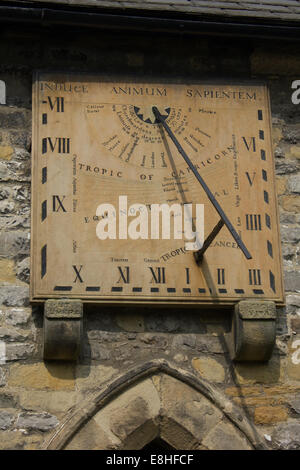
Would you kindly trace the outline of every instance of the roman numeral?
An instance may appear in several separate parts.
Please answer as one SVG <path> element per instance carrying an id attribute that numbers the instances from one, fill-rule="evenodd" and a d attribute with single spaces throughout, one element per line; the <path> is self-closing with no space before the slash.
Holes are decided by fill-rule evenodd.
<path id="1" fill-rule="evenodd" d="M 55 139 L 50 137 L 47 137 L 42 139 L 42 152 L 43 154 L 48 152 L 49 149 L 52 152 L 56 151 L 58 153 L 70 153 L 70 143 L 71 139 L 70 138 L 60 137 L 56 137 Z"/>
<path id="2" fill-rule="evenodd" d="M 150 270 L 152 275 L 151 283 L 154 282 L 157 284 L 164 284 L 166 283 L 165 268 L 166 267 L 158 267 L 153 269 L 152 267 L 149 267 Z"/>
<path id="3" fill-rule="evenodd" d="M 59 210 L 62 210 L 63 212 L 67 212 L 63 204 L 63 202 L 66 196 L 62 196 L 62 198 L 61 198 L 57 195 L 53 195 L 52 199 L 53 203 L 53 212 L 59 212 Z"/>
<path id="4" fill-rule="evenodd" d="M 246 217 L 246 229 L 249 230 L 261 230 L 261 215 L 253 214 L 247 214 Z"/>
<path id="5" fill-rule="evenodd" d="M 261 277 L 260 270 L 258 269 L 249 269 L 249 284 L 252 285 L 261 285 Z"/>
<path id="6" fill-rule="evenodd" d="M 255 137 L 252 137 L 247 141 L 246 137 L 242 137 L 243 140 L 246 147 L 248 151 L 250 151 L 252 147 L 253 152 L 257 151 L 256 150 L 256 148 Z"/>
<path id="7" fill-rule="evenodd" d="M 218 268 L 217 270 L 218 284 L 220 285 L 224 285 L 225 283 L 225 269 L 221 268 Z"/>
<path id="8" fill-rule="evenodd" d="M 254 172 L 252 173 L 252 177 L 250 176 L 248 172 L 246 172 L 246 174 L 248 181 L 251 187 L 253 184 L 256 173 Z"/>
<path id="9" fill-rule="evenodd" d="M 80 273 L 82 269 L 83 265 L 80 265 L 80 266 L 78 269 L 76 265 L 72 265 L 73 268 L 76 274 L 76 278 L 74 279 L 73 283 L 76 283 L 78 279 L 80 283 L 83 283 L 83 280 L 80 274 Z"/>
<path id="10" fill-rule="evenodd" d="M 52 98 L 48 96 L 47 98 L 48 100 L 49 106 L 52 112 L 55 108 L 56 112 L 64 112 L 64 98 L 62 97 L 55 97 L 52 101 Z M 47 100 L 46 102 L 44 101 L 43 103 L 47 103 Z"/>
<path id="11" fill-rule="evenodd" d="M 120 272 L 120 277 L 117 283 L 120 283 L 122 279 L 122 281 L 127 284 L 130 283 L 129 268 L 128 266 L 124 268 L 125 272 L 124 274 L 123 269 L 123 268 L 118 266 L 119 274 Z"/>

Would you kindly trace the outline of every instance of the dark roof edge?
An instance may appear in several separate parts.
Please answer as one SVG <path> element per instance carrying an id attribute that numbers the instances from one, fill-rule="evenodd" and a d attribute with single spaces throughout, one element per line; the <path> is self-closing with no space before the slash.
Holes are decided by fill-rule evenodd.
<path id="1" fill-rule="evenodd" d="M 300 40 L 300 25 L 284 21 L 265 20 L 245 18 L 221 17 L 211 16 L 171 15 L 166 12 L 160 13 L 152 11 L 143 12 L 130 10 L 119 10 L 109 11 L 105 9 L 101 10 L 98 8 L 93 10 L 79 7 L 73 8 L 62 7 L 57 8 L 55 3 L 48 7 L 43 4 L 35 5 L 25 2 L 14 4 L 7 2 L 0 2 L 0 23 L 16 23 L 33 24 L 44 27 L 66 26 L 78 28 L 93 29 L 106 29 L 123 31 L 160 32 L 175 34 L 204 35 L 215 35 L 237 37 L 244 37 L 295 40 Z"/>

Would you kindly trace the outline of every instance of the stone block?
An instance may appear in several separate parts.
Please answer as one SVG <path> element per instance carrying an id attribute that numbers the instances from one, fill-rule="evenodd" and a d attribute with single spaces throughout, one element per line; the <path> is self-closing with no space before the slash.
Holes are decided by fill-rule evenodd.
<path id="1" fill-rule="evenodd" d="M 17 342 L 24 341 L 28 339 L 30 335 L 30 332 L 26 332 L 18 330 L 14 328 L 10 328 L 2 327 L 0 325 L 0 340 L 7 342 Z"/>
<path id="2" fill-rule="evenodd" d="M 20 429 L 25 429 L 31 431 L 41 431 L 43 432 L 48 431 L 54 428 L 58 425 L 58 421 L 56 416 L 50 414 L 45 412 L 43 413 L 39 413 L 23 412 L 19 414 L 16 424 L 16 427 Z"/>
<path id="3" fill-rule="evenodd" d="M 7 283 L 14 283 L 16 280 L 16 275 L 14 269 L 15 264 L 13 260 L 1 259 L 0 260 L 0 283 L 6 282 Z"/>
<path id="4" fill-rule="evenodd" d="M 34 351 L 35 347 L 33 344 L 27 343 L 6 343 L 6 356 L 5 358 L 7 362 L 12 361 L 16 361 L 18 360 L 32 358 L 33 356 Z"/>
<path id="5" fill-rule="evenodd" d="M 298 243 L 300 240 L 300 227 L 295 227 L 281 226 L 280 232 L 281 234 L 281 238 L 282 242 L 293 243 Z"/>
<path id="6" fill-rule="evenodd" d="M 208 357 L 202 356 L 204 357 L 194 357 L 192 360 L 192 365 L 194 369 L 198 372 L 200 376 L 207 380 L 211 382 L 222 383 L 225 381 L 225 370 L 223 366 L 219 362 L 214 359 Z"/>
<path id="7" fill-rule="evenodd" d="M 224 422 L 214 427 L 205 438 L 202 443 L 207 449 L 212 450 L 252 450 L 252 447 L 246 438 L 234 428 L 234 426 L 227 422 Z"/>
<path id="8" fill-rule="evenodd" d="M 281 204 L 284 210 L 288 212 L 297 213 L 297 215 L 300 211 L 300 196 L 283 196 L 281 202 Z"/>
<path id="9" fill-rule="evenodd" d="M 163 376 L 161 380 L 161 414 L 168 417 L 169 423 L 171 419 L 180 428 L 184 428 L 186 433 L 195 439 L 199 444 L 212 428 L 220 422 L 223 416 L 220 410 L 202 395 L 187 385 L 172 377 L 167 376 Z"/>
<path id="10" fill-rule="evenodd" d="M 260 425 L 271 425 L 280 422 L 288 420 L 288 413 L 286 408 L 282 406 L 260 406 L 255 409 L 254 416 L 254 420 L 255 424 Z"/>
<path id="11" fill-rule="evenodd" d="M 13 414 L 11 412 L 5 411 L 0 411 L 0 429 L 3 430 L 10 428 L 14 420 L 15 419 Z"/>
<path id="12" fill-rule="evenodd" d="M 4 314 L 5 320 L 6 323 L 10 325 L 16 326 L 17 325 L 23 325 L 23 326 L 27 324 L 30 318 L 32 313 L 31 308 L 7 308 L 2 310 Z"/>
<path id="13" fill-rule="evenodd" d="M 106 450 L 116 448 L 116 444 L 112 442 L 108 435 L 102 430 L 92 418 L 71 440 L 66 446 L 64 450 Z"/>
<path id="14" fill-rule="evenodd" d="M 6 285 L 4 286 L 0 286 L 0 305 L 10 306 L 12 307 L 25 306 L 29 305 L 29 290 L 28 286 L 19 285 Z"/>
<path id="15" fill-rule="evenodd" d="M 22 281 L 26 283 L 29 283 L 30 279 L 30 257 L 28 257 L 26 258 L 17 264 L 16 269 L 17 277 Z"/>
<path id="16" fill-rule="evenodd" d="M 11 213 L 15 211 L 15 206 L 14 202 L 5 200 L 1 200 L 3 201 L 0 201 L 0 214 L 4 214 L 3 215 Z"/>
<path id="17" fill-rule="evenodd" d="M 30 239 L 28 231 L 11 231 L 9 232 L 2 232 L 0 235 L 0 256 L 4 258 L 9 258 L 27 255 L 27 257 L 30 253 Z"/>
<path id="18" fill-rule="evenodd" d="M 296 292 L 300 292 L 300 271 L 285 271 L 284 274 L 284 278 L 285 290 L 287 291 Z"/>
<path id="19" fill-rule="evenodd" d="M 285 193 L 286 189 L 286 183 L 285 179 L 281 177 L 277 177 L 276 180 L 276 189 L 277 195 L 283 195 Z"/>
<path id="20" fill-rule="evenodd" d="M 5 160 L 11 160 L 12 156 L 14 152 L 13 148 L 10 146 L 2 146 L 1 144 L 0 149 L 0 159 Z"/>
<path id="21" fill-rule="evenodd" d="M 279 425 L 275 430 L 272 436 L 275 445 L 281 450 L 300 450 L 300 423 L 297 421 L 290 421 L 290 422 Z"/>
<path id="22" fill-rule="evenodd" d="M 144 319 L 142 315 L 140 315 L 132 313 L 123 313 L 118 315 L 117 314 L 115 319 L 117 324 L 122 330 L 130 332 L 142 332 L 145 330 L 144 325 Z"/>
<path id="23" fill-rule="evenodd" d="M 66 413 L 71 407 L 75 405 L 80 398 L 76 392 L 70 391 L 55 391 L 27 390 L 23 390 L 19 392 L 19 401 L 20 405 L 24 410 L 31 411 L 44 411 L 55 414 L 62 413 Z"/>
<path id="24" fill-rule="evenodd" d="M 97 365 L 81 365 L 79 364 L 76 369 L 76 389 L 81 392 L 85 392 L 89 390 L 93 390 L 98 388 L 100 383 L 103 384 L 112 378 L 119 371 L 114 368 L 109 366 Z"/>
<path id="25" fill-rule="evenodd" d="M 291 193 L 295 193 L 300 194 L 300 175 L 293 175 L 289 177 L 288 182 L 288 189 Z"/>
<path id="26" fill-rule="evenodd" d="M 0 393 L 0 408 L 16 408 L 18 400 L 17 400 L 16 396 L 8 392 L 4 392 Z"/>
<path id="27" fill-rule="evenodd" d="M 50 390 L 75 390 L 75 366 L 71 364 L 55 363 L 47 363 L 39 362 L 41 363 L 29 364 L 16 364 L 11 367 L 8 381 L 9 387 L 19 387 L 27 389 Z"/>
<path id="28" fill-rule="evenodd" d="M 4 371 L 0 366 L 0 387 L 2 387 L 6 385 L 6 376 Z"/>

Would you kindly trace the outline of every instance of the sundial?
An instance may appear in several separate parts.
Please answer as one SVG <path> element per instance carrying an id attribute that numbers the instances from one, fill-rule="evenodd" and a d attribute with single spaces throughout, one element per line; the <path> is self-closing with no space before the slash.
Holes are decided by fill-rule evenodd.
<path id="1" fill-rule="evenodd" d="M 266 86 L 257 84 L 203 83 L 146 83 L 108 79 L 99 75 L 40 73 L 36 76 L 33 94 L 33 155 L 31 300 L 40 302 L 52 298 L 72 298 L 94 303 L 230 305 L 244 299 L 274 300 L 278 305 L 283 302 L 282 274 L 270 122 L 269 96 Z M 203 205 L 203 248 L 189 237 L 176 224 L 186 208 L 195 230 L 196 204 Z M 160 227 L 153 227 L 151 214 L 156 206 L 170 207 L 170 234 L 163 236 L 163 216 L 159 215 Z"/>

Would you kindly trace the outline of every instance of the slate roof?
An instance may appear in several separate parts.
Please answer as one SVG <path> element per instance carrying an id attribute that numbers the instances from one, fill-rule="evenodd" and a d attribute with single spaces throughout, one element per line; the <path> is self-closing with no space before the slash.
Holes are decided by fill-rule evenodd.
<path id="1" fill-rule="evenodd" d="M 66 5 L 74 7 L 98 7 L 103 9 L 136 10 L 147 12 L 154 11 L 180 13 L 202 16 L 202 15 L 214 17 L 245 18 L 284 21 L 300 21 L 300 0 L 220 0 L 216 1 L 212 0 L 28 0 L 23 3 L 30 4 L 53 4 Z"/>

